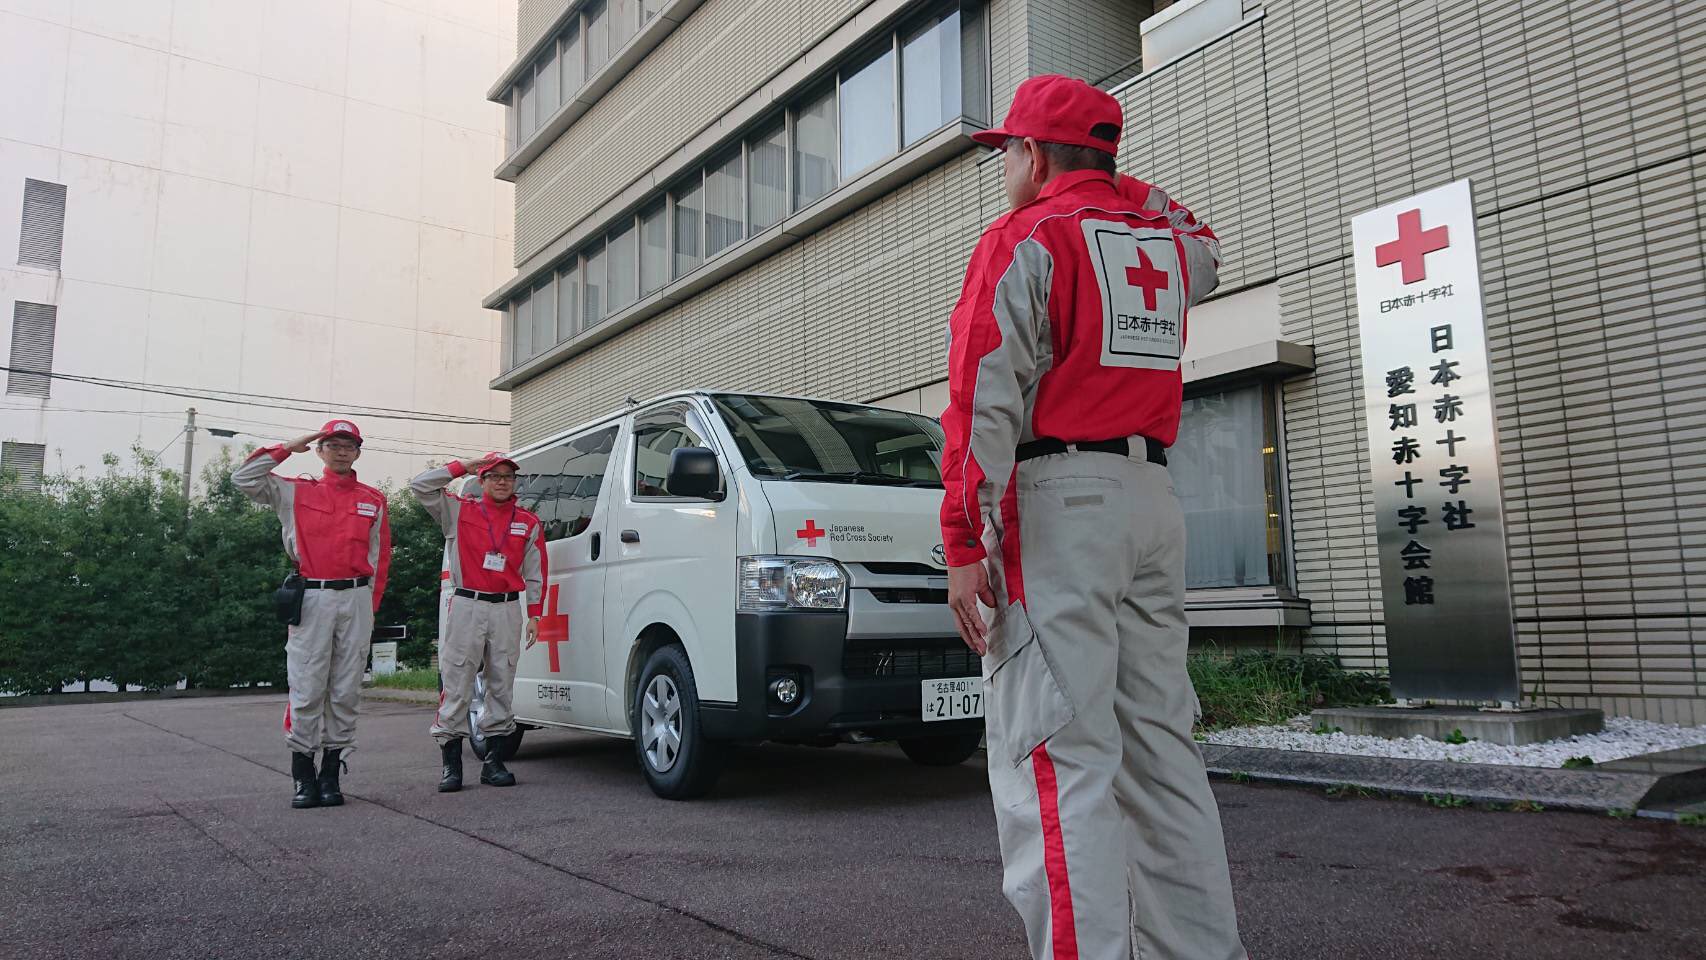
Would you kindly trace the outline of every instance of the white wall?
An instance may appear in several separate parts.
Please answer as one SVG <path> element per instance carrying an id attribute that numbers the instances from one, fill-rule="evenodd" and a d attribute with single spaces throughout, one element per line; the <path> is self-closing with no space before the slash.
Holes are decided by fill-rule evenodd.
<path id="1" fill-rule="evenodd" d="M 47 444 L 49 470 L 99 469 L 102 455 L 139 445 L 179 467 L 183 449 L 172 442 L 192 404 L 202 425 L 244 431 L 235 441 L 196 436 L 197 466 L 221 444 L 239 448 L 306 431 L 353 403 L 508 420 L 508 396 L 485 388 L 498 369 L 499 317 L 478 304 L 510 273 L 513 188 L 491 177 L 503 153 L 503 115 L 483 94 L 514 51 L 515 0 L 0 0 L 0 294 L 0 359 L 9 355 L 12 302 L 22 300 L 58 305 L 54 372 L 325 401 L 329 408 L 270 409 L 54 381 L 49 400 L 0 394 L 0 439 Z M 360 469 L 366 480 L 401 480 L 434 459 L 506 446 L 508 429 L 356 417 L 370 438 Z M 67 185 L 62 273 L 15 265 L 25 177 Z"/>

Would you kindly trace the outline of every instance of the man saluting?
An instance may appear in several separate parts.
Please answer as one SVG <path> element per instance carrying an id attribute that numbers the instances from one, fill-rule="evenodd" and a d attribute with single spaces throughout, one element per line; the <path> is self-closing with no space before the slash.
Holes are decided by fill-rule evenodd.
<path id="1" fill-rule="evenodd" d="M 479 723 L 488 748 L 480 782 L 497 786 L 515 785 L 515 778 L 501 762 L 506 740 L 515 730 L 512 708 L 513 685 L 523 629 L 522 595 L 527 597 L 525 628 L 529 647 L 536 639 L 547 567 L 540 519 L 515 503 L 517 464 L 492 452 L 478 459 L 458 461 L 425 472 L 410 481 L 410 490 L 440 525 L 449 544 L 449 567 L 454 588 L 439 650 L 442 697 L 430 732 L 441 747 L 442 769 L 439 792 L 456 792 L 462 785 L 461 741 L 468 733 L 468 715 L 476 674 L 484 669 L 485 707 Z M 477 499 L 451 495 L 445 489 L 453 480 L 471 472 L 479 478 L 483 494 Z"/>
<path id="2" fill-rule="evenodd" d="M 362 679 L 367 662 L 375 613 L 382 598 L 391 551 L 386 501 L 382 491 L 358 482 L 353 465 L 361 454 L 362 434 L 350 420 L 332 420 L 317 432 L 255 451 L 232 475 L 233 484 L 250 499 L 273 507 L 281 521 L 284 549 L 305 580 L 299 624 L 289 627 L 286 647 L 289 695 L 283 723 L 285 738 L 292 752 L 293 808 L 342 805 L 340 782 L 341 754 L 353 750 Z M 292 454 L 307 452 L 312 444 L 325 468 L 320 478 L 285 478 L 271 472 Z M 323 745 L 325 755 L 317 778 L 313 753 Z"/>

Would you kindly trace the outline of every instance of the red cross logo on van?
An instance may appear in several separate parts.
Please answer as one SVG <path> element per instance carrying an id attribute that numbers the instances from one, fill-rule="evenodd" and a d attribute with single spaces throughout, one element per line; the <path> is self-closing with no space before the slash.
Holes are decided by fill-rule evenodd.
<path id="1" fill-rule="evenodd" d="M 560 585 L 551 585 L 547 592 L 546 615 L 542 616 L 538 624 L 537 635 L 539 642 L 547 644 L 549 654 L 549 668 L 552 673 L 560 672 L 559 652 L 558 645 L 569 641 L 569 619 L 566 613 L 558 613 Z"/>
<path id="2" fill-rule="evenodd" d="M 816 527 L 815 520 L 809 519 L 804 529 L 796 531 L 796 536 L 806 540 L 807 546 L 815 548 L 819 539 L 825 536 L 827 531 Z"/>

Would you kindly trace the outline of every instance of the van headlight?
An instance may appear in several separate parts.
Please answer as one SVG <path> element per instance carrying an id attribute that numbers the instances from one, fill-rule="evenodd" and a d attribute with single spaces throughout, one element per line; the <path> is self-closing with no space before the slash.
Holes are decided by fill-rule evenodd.
<path id="1" fill-rule="evenodd" d="M 806 559 L 782 557 L 742 557 L 740 562 L 739 609 L 743 611 L 758 611 L 782 609 L 804 609 L 835 610 L 846 609 L 847 579 L 845 570 L 836 562 L 824 559 Z"/>

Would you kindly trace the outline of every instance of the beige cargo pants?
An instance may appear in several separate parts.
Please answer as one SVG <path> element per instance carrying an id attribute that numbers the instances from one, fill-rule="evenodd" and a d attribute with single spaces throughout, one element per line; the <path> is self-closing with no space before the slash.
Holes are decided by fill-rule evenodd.
<path id="1" fill-rule="evenodd" d="M 366 586 L 343 590 L 311 589 L 304 592 L 300 625 L 289 627 L 286 646 L 289 696 L 284 719 L 284 735 L 292 751 L 311 755 L 319 748 L 353 750 L 363 676 L 366 671 L 374 622 L 372 587 Z"/>
<path id="2" fill-rule="evenodd" d="M 1188 629 L 1184 608 L 1184 529 L 1182 513 L 1165 467 L 1145 462 L 1140 441 L 1136 460 L 1105 453 L 1074 452 L 1031 459 L 1018 465 L 1015 496 L 986 533 L 998 608 L 984 665 L 987 699 L 988 766 L 1004 867 L 1004 892 L 1023 918 L 1033 957 L 1057 960 L 1245 960 L 1237 929 L 1220 819 L 1191 730 L 1198 703 L 1186 671 Z"/>
<path id="3" fill-rule="evenodd" d="M 524 623 L 523 601 L 488 602 L 472 598 L 451 595 L 439 650 L 439 669 L 443 688 L 431 733 L 440 744 L 469 735 L 468 717 L 477 674 L 483 673 L 484 707 L 480 722 L 480 736 L 508 735 L 515 730 L 512 706 L 514 682 Z"/>

